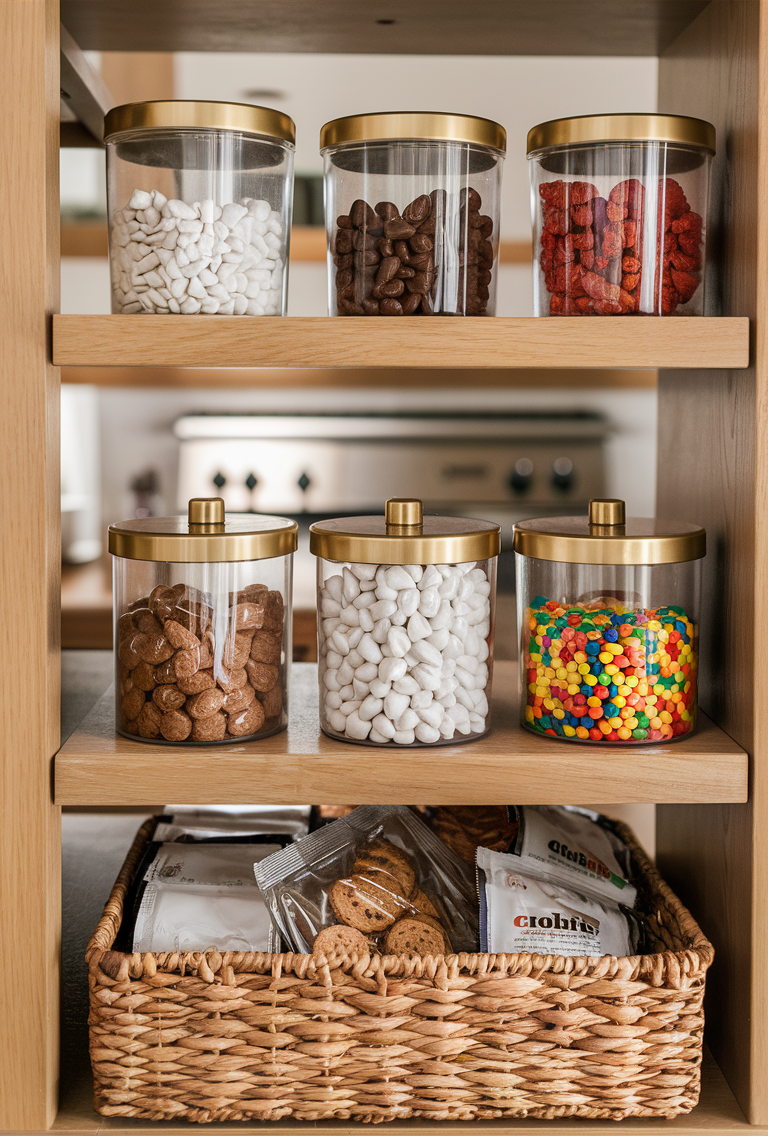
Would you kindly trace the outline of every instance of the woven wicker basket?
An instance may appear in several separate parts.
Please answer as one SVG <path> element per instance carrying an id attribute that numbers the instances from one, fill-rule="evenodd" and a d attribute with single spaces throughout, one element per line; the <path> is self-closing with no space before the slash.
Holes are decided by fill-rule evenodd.
<path id="1" fill-rule="evenodd" d="M 626 827 L 620 833 L 631 848 L 658 953 L 626 958 L 472 954 L 419 958 L 369 956 L 329 960 L 322 956 L 250 953 L 126 954 L 110 950 L 121 921 L 126 890 L 151 833 L 152 821 L 140 828 L 86 952 L 90 973 L 90 1042 L 96 1111 L 107 1116 L 198 1121 L 347 1119 L 375 1121 L 421 1117 L 437 1120 L 581 1117 L 589 1118 L 670 1117 L 690 1111 L 699 1100 L 704 984 L 714 951 L 688 912 L 661 879 Z"/>

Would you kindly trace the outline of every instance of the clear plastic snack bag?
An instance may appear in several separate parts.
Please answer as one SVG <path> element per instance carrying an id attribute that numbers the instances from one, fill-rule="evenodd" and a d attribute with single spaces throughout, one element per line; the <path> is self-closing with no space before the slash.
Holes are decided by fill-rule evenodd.
<path id="1" fill-rule="evenodd" d="M 471 870 L 405 806 L 363 806 L 255 865 L 254 871 L 276 928 L 289 948 L 299 953 L 352 954 L 440 955 L 477 949 L 477 903 Z"/>
<path id="2" fill-rule="evenodd" d="M 629 851 L 611 827 L 611 822 L 600 814 L 574 807 L 540 806 L 508 806 L 510 821 L 517 826 L 517 832 L 508 853 L 518 858 L 517 869 L 524 874 L 535 868 L 546 867 L 548 878 L 562 883 L 565 887 L 580 890 L 587 888 L 590 892 L 630 907 L 634 905 L 637 893 L 629 878 L 631 873 Z"/>
<path id="3" fill-rule="evenodd" d="M 166 807 L 166 813 L 158 818 L 153 839 L 160 842 L 247 840 L 253 836 L 276 835 L 283 844 L 283 839 L 299 839 L 308 834 L 311 806 L 273 806 L 265 805 L 240 808 L 229 808 L 225 806 L 210 806 L 204 809 Z"/>
<path id="4" fill-rule="evenodd" d="M 599 955 L 630 956 L 637 953 L 642 928 L 637 916 L 630 908 L 605 897 L 587 887 L 565 886 L 548 865 L 521 864 L 519 856 L 479 848 L 477 855 L 478 888 L 480 900 L 480 949 L 493 953 L 528 953 L 540 955 L 585 956 Z"/>

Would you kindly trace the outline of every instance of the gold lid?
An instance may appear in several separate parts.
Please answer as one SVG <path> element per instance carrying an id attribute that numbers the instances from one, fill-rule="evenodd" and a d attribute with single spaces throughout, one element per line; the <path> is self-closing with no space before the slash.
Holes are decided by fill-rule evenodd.
<path id="1" fill-rule="evenodd" d="M 315 555 L 329 560 L 379 564 L 448 564 L 482 560 L 497 556 L 500 550 L 500 527 L 495 523 L 465 518 L 423 515 L 422 502 L 416 499 L 393 498 L 387 501 L 384 515 L 356 517 L 315 522 L 310 527 L 310 551 Z"/>
<path id="2" fill-rule="evenodd" d="M 716 130 L 711 123 L 693 117 L 659 114 L 608 114 L 604 115 L 580 116 L 547 121 L 532 128 L 527 135 L 527 153 L 529 157 L 540 150 L 558 146 L 618 142 L 666 142 L 699 147 L 715 153 L 716 147 Z"/>
<path id="3" fill-rule="evenodd" d="M 352 143 L 405 140 L 429 140 L 475 144 L 506 152 L 506 130 L 496 122 L 475 116 L 434 112 L 387 112 L 371 114 L 353 115 L 333 120 L 323 125 L 320 135 L 320 149 Z"/>
<path id="4" fill-rule="evenodd" d="M 541 560 L 594 565 L 648 565 L 684 562 L 702 558 L 706 552 L 706 534 L 704 529 L 684 523 L 645 518 L 625 518 L 625 502 L 615 499 L 593 499 L 589 504 L 589 516 L 546 518 L 520 522 L 514 525 L 514 551 L 523 555 Z"/>
<path id="5" fill-rule="evenodd" d="M 253 514 L 226 514 L 222 498 L 194 498 L 189 501 L 188 517 L 181 516 L 127 520 L 109 527 L 109 552 L 116 556 L 134 560 L 183 563 L 206 563 L 252 561 L 281 556 L 297 551 L 297 523 L 286 518 Z"/>
<path id="6" fill-rule="evenodd" d="M 168 100 L 131 103 L 112 108 L 105 117 L 104 134 L 105 141 L 111 136 L 135 130 L 157 131 L 162 130 L 224 130 L 276 139 L 293 145 L 295 141 L 295 124 L 290 117 L 274 109 L 247 104 L 207 101 Z"/>

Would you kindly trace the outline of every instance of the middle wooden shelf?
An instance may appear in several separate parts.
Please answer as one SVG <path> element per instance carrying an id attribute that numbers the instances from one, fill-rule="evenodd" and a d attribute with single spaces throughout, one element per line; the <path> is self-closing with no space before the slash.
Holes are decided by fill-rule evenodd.
<path id="1" fill-rule="evenodd" d="M 493 727 L 487 736 L 469 744 L 412 749 L 363 747 L 336 741 L 321 734 L 318 721 L 317 668 L 312 664 L 293 664 L 288 730 L 261 741 L 220 746 L 173 746 L 128 740 L 114 733 L 114 696 L 108 691 L 55 757 L 55 803 L 82 806 L 154 805 L 173 800 L 181 804 L 230 803 L 297 803 L 324 799 L 352 804 L 377 803 L 485 804 L 496 799 L 522 804 L 609 803 L 744 803 L 748 795 L 748 754 L 702 713 L 698 731 L 690 738 L 667 745 L 628 747 L 563 743 L 536 736 L 519 725 L 516 665 L 501 661 L 494 667 Z"/>
<path id="2" fill-rule="evenodd" d="M 306 317 L 252 317 L 157 315 L 53 315 L 53 361 L 56 366 L 93 367 L 349 368 L 374 367 L 470 369 L 505 368 L 551 369 L 566 366 L 576 368 L 746 368 L 749 363 L 749 319 L 740 317 L 675 318 L 625 317 L 581 319 L 514 318 L 394 319 Z"/>

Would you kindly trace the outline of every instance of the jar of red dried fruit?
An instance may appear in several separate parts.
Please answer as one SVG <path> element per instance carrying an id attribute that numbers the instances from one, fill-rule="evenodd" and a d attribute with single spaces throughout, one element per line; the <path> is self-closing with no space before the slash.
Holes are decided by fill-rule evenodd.
<path id="1" fill-rule="evenodd" d="M 704 277 L 710 166 L 715 150 L 715 129 L 710 123 L 689 117 L 655 114 L 614 114 L 553 120 L 534 127 L 528 134 L 534 245 L 534 307 L 536 315 L 704 315 Z"/>

